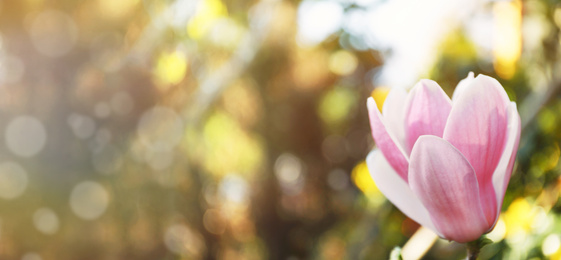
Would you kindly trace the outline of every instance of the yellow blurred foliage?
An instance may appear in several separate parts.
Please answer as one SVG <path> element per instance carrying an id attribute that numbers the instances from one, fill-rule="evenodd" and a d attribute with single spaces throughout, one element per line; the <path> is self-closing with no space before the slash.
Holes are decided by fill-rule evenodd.
<path id="1" fill-rule="evenodd" d="M 494 66 L 495 70 L 499 76 L 506 79 L 510 79 L 515 73 L 517 64 L 521 54 L 522 46 L 522 34 L 521 30 L 522 22 L 522 4 L 521 0 L 516 0 L 512 1 L 501 1 L 494 3 L 493 13 L 495 17 L 494 44 L 493 55 L 494 53 Z"/>
<path id="2" fill-rule="evenodd" d="M 185 54 L 179 51 L 175 51 L 171 52 L 164 52 L 159 55 L 154 71 L 157 78 L 162 84 L 158 84 L 158 87 L 162 90 L 166 90 L 170 87 L 168 86 L 177 84 L 182 81 L 186 74 L 186 71 L 188 66 L 188 62 Z"/>
<path id="3" fill-rule="evenodd" d="M 190 37 L 197 40 L 201 39 L 210 29 L 217 19 L 227 16 L 227 10 L 225 5 L 219 0 L 203 0 L 200 4 L 199 8 L 195 16 L 191 19 L 187 25 L 187 32 Z"/>
<path id="4" fill-rule="evenodd" d="M 383 105 L 386 98 L 389 93 L 390 89 L 391 88 L 383 87 L 377 87 L 371 92 L 371 96 L 373 97 L 376 102 L 379 111 L 383 112 Z"/>
<path id="5" fill-rule="evenodd" d="M 244 36 L 247 32 L 246 28 L 235 20 L 228 17 L 224 17 L 216 20 L 213 26 L 213 30 L 210 30 L 209 37 L 213 44 L 226 48 L 231 50 L 236 48 L 242 40 Z"/>
<path id="6" fill-rule="evenodd" d="M 339 87 L 335 87 L 335 88 L 326 93 L 322 98 L 320 102 L 319 109 L 319 114 L 323 121 L 329 124 L 336 124 L 342 122 L 352 110 L 356 104 L 356 97 L 352 90 L 347 88 Z"/>
<path id="7" fill-rule="evenodd" d="M 117 0 L 119 1 L 111 0 L 98 0 L 100 10 L 102 15 L 107 16 L 111 18 L 120 18 L 126 15 L 138 4 L 139 0 Z"/>
<path id="8" fill-rule="evenodd" d="M 261 142 L 253 135 L 246 133 L 234 119 L 223 112 L 216 112 L 208 118 L 203 128 L 202 139 L 204 146 L 204 152 L 201 156 L 203 161 L 204 167 L 211 173 L 220 176 L 233 172 L 243 175 L 250 175 L 256 171 L 263 161 L 263 148 Z"/>
<path id="9" fill-rule="evenodd" d="M 544 154 L 548 155 L 546 160 L 544 164 L 544 171 L 548 171 L 553 169 L 557 166 L 559 161 L 559 157 L 561 156 L 561 151 L 558 144 L 557 143 L 553 143 L 553 144 L 549 146 L 544 149 Z"/>
<path id="10" fill-rule="evenodd" d="M 544 107 L 539 113 L 537 117 L 537 122 L 540 129 L 543 133 L 552 134 L 555 130 L 557 126 L 557 116 L 555 112 L 551 109 L 546 107 Z"/>
<path id="11" fill-rule="evenodd" d="M 510 205 L 507 210 L 504 214 L 504 220 L 506 225 L 507 235 L 508 236 L 516 234 L 522 232 L 526 233 L 530 231 L 536 214 L 532 207 L 525 198 L 516 198 Z"/>
<path id="12" fill-rule="evenodd" d="M 477 49 L 474 44 L 462 30 L 456 30 L 446 36 L 445 40 L 441 44 L 440 49 L 442 50 L 442 54 L 447 57 L 452 57 L 459 62 L 465 63 L 469 63 L 476 62 L 477 56 Z M 438 71 L 437 67 L 434 68 Z"/>
<path id="13" fill-rule="evenodd" d="M 550 255 L 548 259 L 553 260 L 561 260 L 561 248 L 559 248 L 554 254 Z"/>
<path id="14" fill-rule="evenodd" d="M 381 193 L 377 187 L 369 172 L 366 162 L 362 161 L 353 168 L 351 175 L 351 177 L 356 186 L 369 198 L 375 198 L 380 197 Z"/>

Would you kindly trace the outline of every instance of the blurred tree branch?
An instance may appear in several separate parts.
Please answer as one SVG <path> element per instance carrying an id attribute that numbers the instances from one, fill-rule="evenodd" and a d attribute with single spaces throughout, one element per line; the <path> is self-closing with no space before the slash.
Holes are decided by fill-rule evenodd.
<path id="1" fill-rule="evenodd" d="M 223 91 L 227 87 L 229 82 L 231 82 L 242 74 L 260 49 L 270 27 L 272 18 L 275 13 L 275 8 L 279 0 L 263 0 L 253 6 L 252 10 L 249 14 L 249 26 L 250 30 L 246 34 L 228 62 L 227 62 L 218 69 L 207 76 L 205 78 L 199 86 L 197 92 L 194 94 L 190 103 L 183 112 L 183 114 L 187 120 L 196 122 Z"/>
<path id="2" fill-rule="evenodd" d="M 555 75 L 547 87 L 541 88 L 544 90 L 538 91 L 533 91 L 528 97 L 524 99 L 520 106 L 520 111 L 522 130 L 523 132 L 528 127 L 530 122 L 534 119 L 543 106 L 551 102 L 554 98 L 558 96 L 561 91 L 561 77 L 555 77 Z"/>

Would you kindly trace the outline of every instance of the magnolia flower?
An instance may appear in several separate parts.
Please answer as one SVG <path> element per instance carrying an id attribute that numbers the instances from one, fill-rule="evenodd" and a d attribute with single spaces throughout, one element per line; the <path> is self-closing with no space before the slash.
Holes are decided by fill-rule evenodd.
<path id="1" fill-rule="evenodd" d="M 483 234 L 491 231 L 497 222 L 506 189 L 511 175 L 520 138 L 520 119 L 515 103 L 510 101 L 499 81 L 484 75 L 475 76 L 471 73 L 459 83 L 451 100 L 437 83 L 431 80 L 420 80 L 408 94 L 403 89 L 395 88 L 390 91 L 383 106 L 383 115 L 378 109 L 374 99 L 370 97 L 367 102 L 372 133 L 378 148 L 373 150 L 367 157 L 367 163 L 373 179 L 383 194 L 406 215 L 420 224 L 431 229 L 441 237 L 463 243 L 476 240 Z"/>

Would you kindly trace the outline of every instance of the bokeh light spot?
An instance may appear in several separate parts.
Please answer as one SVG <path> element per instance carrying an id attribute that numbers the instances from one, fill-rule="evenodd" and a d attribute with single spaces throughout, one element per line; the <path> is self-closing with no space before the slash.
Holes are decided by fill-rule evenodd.
<path id="1" fill-rule="evenodd" d="M 358 65 L 358 60 L 356 56 L 352 53 L 348 51 L 344 50 L 339 50 L 330 55 L 329 60 L 329 68 L 333 73 L 344 76 L 344 75 L 348 75 L 355 71 Z"/>
<path id="2" fill-rule="evenodd" d="M 70 196 L 70 205 L 73 212 L 79 217 L 85 220 L 92 220 L 96 219 L 102 215 L 105 211 L 108 205 L 109 201 L 109 195 L 106 189 L 100 184 L 96 182 L 92 181 L 85 181 L 76 185 L 73 189 Z"/>
<path id="3" fill-rule="evenodd" d="M 538 115 L 537 120 L 538 125 L 541 131 L 548 134 L 552 133 L 557 127 L 557 115 L 550 109 L 546 107 L 546 108 L 542 109 Z"/>
<path id="4" fill-rule="evenodd" d="M 561 245 L 561 241 L 558 234 L 549 234 L 544 240 L 542 246 L 542 251 L 545 256 L 549 256 L 552 255 L 558 251 Z"/>
<path id="5" fill-rule="evenodd" d="M 74 46 L 78 38 L 78 28 L 70 16 L 58 10 L 47 10 L 38 14 L 33 21 L 30 29 L 30 33 L 33 44 L 38 51 L 45 56 L 54 57 L 59 57 L 69 52 Z"/>
<path id="6" fill-rule="evenodd" d="M 179 255 L 192 257 L 197 260 L 205 250 L 205 246 L 204 241 L 199 235 L 195 233 L 188 227 L 184 225 L 180 224 L 176 224 L 167 228 L 164 237 L 164 241 L 166 246 L 170 251 Z"/>
<path id="7" fill-rule="evenodd" d="M 170 150 L 176 146 L 180 142 L 183 135 L 183 124 L 182 119 L 178 116 L 176 112 L 169 108 L 161 106 L 156 106 L 145 112 L 141 117 L 138 124 L 137 131 L 139 137 L 142 144 L 151 149 L 159 151 L 162 150 Z"/>
<path id="8" fill-rule="evenodd" d="M 329 59 L 328 52 L 321 49 L 300 49 L 296 52 L 296 56 L 291 70 L 294 78 L 296 88 L 303 91 L 316 90 L 326 87 L 326 82 L 329 75 L 329 67 L 328 69 Z"/>
<path id="9" fill-rule="evenodd" d="M 177 51 L 171 52 L 164 52 L 159 55 L 155 68 L 154 73 L 159 81 L 163 83 L 157 86 L 164 91 L 168 89 L 170 85 L 174 85 L 180 83 L 183 79 L 185 77 L 188 63 L 186 56 L 183 52 Z"/>
<path id="10" fill-rule="evenodd" d="M 532 207 L 525 198 L 516 198 L 510 205 L 504 215 L 504 219 L 507 229 L 507 236 L 515 238 L 515 240 L 522 234 L 526 234 L 530 230 L 536 213 L 532 209 Z"/>
<path id="11" fill-rule="evenodd" d="M 225 230 L 226 228 L 226 224 L 221 212 L 215 209 L 209 209 L 204 213 L 203 218 L 203 224 L 206 230 L 210 232 L 211 233 L 218 235 L 222 234 Z"/>
<path id="12" fill-rule="evenodd" d="M 502 217 L 503 216 L 500 216 L 493 230 L 489 233 L 486 236 L 494 242 L 499 242 L 504 239 L 507 231 L 506 229 L 506 225 Z"/>
<path id="13" fill-rule="evenodd" d="M 322 119 L 327 123 L 332 124 L 336 124 L 342 122 L 348 116 L 351 111 L 355 106 L 356 102 L 356 97 L 354 93 L 349 89 L 341 87 L 336 87 L 324 95 L 320 102 L 319 109 L 319 114 Z"/>
<path id="14" fill-rule="evenodd" d="M 298 9 L 298 42 L 303 45 L 308 46 L 315 45 L 322 41 L 329 36 L 341 28 L 344 16 L 343 17 L 344 12 L 343 7 L 338 3 L 334 1 L 302 1 Z"/>
<path id="15" fill-rule="evenodd" d="M 75 136 L 81 139 L 86 139 L 92 136 L 95 132 L 96 128 L 96 124 L 94 120 L 90 117 L 73 113 L 68 117 L 67 122 L 71 128 L 72 131 Z"/>
<path id="16" fill-rule="evenodd" d="M 56 233 L 59 229 L 59 225 L 60 225 L 58 216 L 56 214 L 52 209 L 48 208 L 41 208 L 36 210 L 33 216 L 33 222 L 36 228 L 42 233 L 50 235 Z"/>
<path id="17" fill-rule="evenodd" d="M 205 149 L 204 156 L 202 159 L 207 170 L 212 173 L 221 176 L 234 172 L 250 175 L 256 171 L 260 164 L 263 158 L 263 148 L 258 136 L 247 132 L 229 115 L 223 112 L 216 112 L 210 116 L 204 125 L 202 143 Z M 191 149 L 195 143 L 185 149 Z"/>
<path id="18" fill-rule="evenodd" d="M 303 175 L 304 167 L 302 163 L 299 158 L 289 153 L 284 153 L 279 156 L 275 162 L 274 167 L 274 172 L 277 179 L 280 185 L 284 192 L 291 195 L 299 193 L 302 189 L 304 184 L 304 177 Z"/>
<path id="19" fill-rule="evenodd" d="M 26 157 L 30 157 L 35 155 L 41 151 L 46 143 L 47 135 L 44 125 L 39 120 L 34 117 L 28 116 L 19 116 L 8 123 L 5 134 L 6 143 L 11 152 L 19 156 Z"/>
<path id="20" fill-rule="evenodd" d="M 278 157 L 275 163 L 274 167 L 277 178 L 281 183 L 291 184 L 297 181 L 302 173 L 302 164 L 298 158 L 291 154 L 283 154 Z"/>
<path id="21" fill-rule="evenodd" d="M 521 54 L 522 46 L 522 34 L 521 30 L 522 14 L 522 1 L 518 0 L 513 0 L 515 1 L 501 2 L 501 1 L 494 3 L 495 26 L 494 27 L 496 37 L 493 37 L 494 43 L 493 53 L 494 55 L 494 66 L 495 70 L 499 76 L 506 79 L 510 79 L 516 71 L 517 65 Z"/>
<path id="22" fill-rule="evenodd" d="M 210 31 L 210 39 L 215 45 L 223 47 L 229 49 L 235 48 L 242 39 L 245 33 L 245 28 L 240 25 L 233 19 L 227 18 L 226 17 L 217 20 L 213 27 Z"/>
<path id="23" fill-rule="evenodd" d="M 175 158 L 175 154 L 173 150 L 162 150 L 148 149 L 145 153 L 145 160 L 148 165 L 154 170 L 159 171 L 164 170 L 171 166 L 173 163 Z"/>
<path id="24" fill-rule="evenodd" d="M 222 197 L 226 199 L 227 201 L 235 203 L 242 204 L 246 202 L 248 198 L 248 190 L 249 188 L 247 183 L 244 179 L 239 176 L 235 174 L 229 174 L 224 177 L 220 182 L 219 191 Z"/>
<path id="25" fill-rule="evenodd" d="M 187 31 L 190 37 L 194 39 L 201 39 L 211 28 L 216 21 L 218 19 L 227 15 L 227 10 L 225 5 L 219 0 L 202 0 L 200 4 L 196 14 L 190 21 L 187 26 Z"/>

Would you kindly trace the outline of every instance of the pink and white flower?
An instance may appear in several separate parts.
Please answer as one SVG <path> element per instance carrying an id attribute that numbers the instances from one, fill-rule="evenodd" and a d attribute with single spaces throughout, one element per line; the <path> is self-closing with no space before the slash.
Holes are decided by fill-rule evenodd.
<path id="1" fill-rule="evenodd" d="M 510 101 L 499 81 L 484 75 L 475 76 L 471 73 L 459 83 L 451 100 L 437 83 L 431 80 L 420 80 L 408 94 L 404 89 L 395 88 L 390 91 L 383 106 L 383 114 L 379 111 L 373 98 L 369 98 L 367 102 L 372 133 L 377 146 L 367 157 L 367 163 L 373 179 L 383 194 L 406 215 L 420 224 L 431 229 L 441 237 L 463 243 L 476 240 L 483 234 L 491 231 L 497 222 L 506 189 L 512 172 L 520 137 L 520 119 L 515 103 Z"/>

